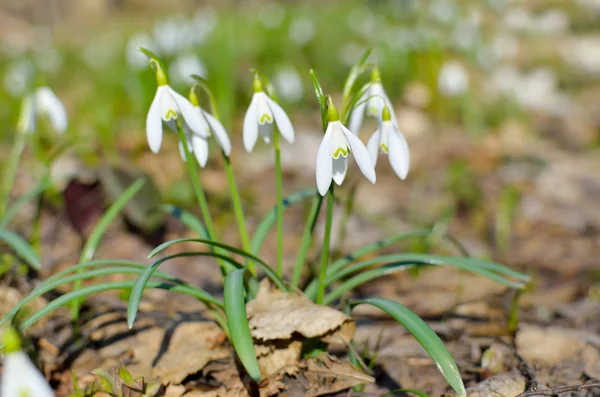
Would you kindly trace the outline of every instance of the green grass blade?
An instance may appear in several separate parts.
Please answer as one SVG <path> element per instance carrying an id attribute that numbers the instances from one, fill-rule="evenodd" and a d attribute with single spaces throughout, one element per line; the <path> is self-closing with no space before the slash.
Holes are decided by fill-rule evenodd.
<path id="1" fill-rule="evenodd" d="M 200 219 L 191 213 L 176 206 L 169 204 L 165 204 L 161 206 L 163 211 L 172 215 L 179 220 L 186 226 L 190 229 L 197 233 L 199 237 L 206 239 L 210 239 L 209 238 L 208 232 L 205 226 Z"/>
<path id="2" fill-rule="evenodd" d="M 4 229 L 0 229 L 0 241 L 3 241 L 14 250 L 16 254 L 20 257 L 26 262 L 33 268 L 38 270 L 41 268 L 41 264 L 40 260 L 37 256 L 30 244 L 19 235 L 13 232 Z"/>
<path id="3" fill-rule="evenodd" d="M 236 269 L 242 268 L 243 265 L 227 256 L 212 252 L 184 252 L 177 254 L 166 256 L 157 260 L 145 268 L 141 273 L 136 280 L 131 291 L 128 303 L 127 316 L 127 321 L 129 328 L 132 328 L 138 311 L 139 306 L 144 290 L 146 289 L 150 279 L 161 264 L 171 259 L 180 257 L 197 256 L 205 256 L 217 258 L 231 264 Z"/>
<path id="4" fill-rule="evenodd" d="M 380 298 L 370 298 L 350 303 L 354 307 L 363 304 L 369 304 L 382 310 L 391 316 L 409 331 L 413 335 L 434 361 L 443 375 L 450 385 L 461 397 L 466 396 L 465 388 L 459 371 L 450 353 L 435 332 L 416 314 L 401 304 L 391 300 Z"/>
<path id="5" fill-rule="evenodd" d="M 233 346 L 242 364 L 250 376 L 255 382 L 259 383 L 261 379 L 260 373 L 248 322 L 244 297 L 244 274 L 246 269 L 239 269 L 229 273 L 226 277 L 224 287 L 224 301 L 227 324 L 230 331 L 230 335 Z"/>
<path id="6" fill-rule="evenodd" d="M 322 205 L 323 197 L 318 193 L 314 195 L 311 207 L 303 233 L 302 240 L 297 256 L 296 263 L 293 272 L 291 283 L 294 287 L 298 286 L 302 272 L 302 269 L 305 264 L 307 254 L 312 242 L 314 229 L 316 225 L 316 221 L 320 212 L 320 209 Z"/>
<path id="7" fill-rule="evenodd" d="M 148 256 L 150 258 L 172 245 L 183 242 L 197 242 L 206 244 L 212 246 L 222 248 L 230 252 L 237 254 L 253 261 L 258 265 L 273 282 L 277 287 L 283 291 L 289 291 L 283 280 L 273 271 L 269 265 L 256 256 L 238 248 L 222 243 L 204 239 L 188 238 L 182 238 L 169 241 L 162 244 L 155 248 Z"/>
<path id="8" fill-rule="evenodd" d="M 122 281 L 120 282 L 109 282 L 87 286 L 80 289 L 69 292 L 57 298 L 45 305 L 42 309 L 26 319 L 21 325 L 20 329 L 23 331 L 43 317 L 58 308 L 68 304 L 73 301 L 94 294 L 111 290 L 129 289 L 133 287 L 135 281 Z M 182 293 L 192 295 L 193 291 L 188 288 L 183 286 L 156 281 L 151 281 L 147 283 L 147 288 L 155 288 L 168 290 L 174 292 Z"/>
<path id="9" fill-rule="evenodd" d="M 460 260 L 465 258 L 439 257 L 432 256 L 426 257 L 421 257 L 422 254 L 402 254 L 406 259 L 397 261 L 392 263 L 388 263 L 381 267 L 365 271 L 345 281 L 331 292 L 324 300 L 324 304 L 328 304 L 339 298 L 342 294 L 370 281 L 390 274 L 398 271 L 402 271 L 414 266 L 423 265 L 447 265 L 466 270 L 490 279 L 508 287 L 518 289 L 523 289 L 525 285 L 519 282 L 514 282 L 506 279 L 501 276 L 486 269 L 479 268 L 471 263 L 466 264 Z M 312 295 L 308 296 L 312 299 Z"/>
<path id="10" fill-rule="evenodd" d="M 118 199 L 112 204 L 93 229 L 83 248 L 79 262 L 85 262 L 91 260 L 96 250 L 100 243 L 102 238 L 108 227 L 123 209 L 127 203 L 130 201 L 145 183 L 144 177 L 137 179 L 132 185 L 128 187 Z"/>
<path id="11" fill-rule="evenodd" d="M 325 131 L 328 123 L 327 112 L 327 107 L 326 103 L 327 101 L 326 97 L 313 69 L 312 68 L 309 72 L 315 91 L 315 94 L 317 98 L 321 112 L 322 124 L 323 131 Z"/>
<path id="12" fill-rule="evenodd" d="M 28 202 L 46 190 L 50 185 L 49 181 L 45 180 L 37 186 L 26 193 L 22 195 L 13 202 L 7 209 L 3 216 L 0 220 L 0 229 L 6 227 L 14 217 L 23 207 Z"/>
<path id="13" fill-rule="evenodd" d="M 259 224 L 255 232 L 251 242 L 251 253 L 258 256 L 260 249 L 270 230 L 275 223 L 277 216 L 277 206 L 274 206 L 263 218 Z M 283 210 L 303 200 L 313 196 L 316 194 L 316 189 L 305 189 L 292 194 L 283 199 Z"/>
<path id="14" fill-rule="evenodd" d="M 347 107 L 351 92 L 357 79 L 365 70 L 366 62 L 372 51 L 372 49 L 367 49 L 355 65 L 353 65 L 345 81 L 342 93 L 342 113 L 345 113 L 348 109 Z"/>
<path id="15" fill-rule="evenodd" d="M 401 393 L 406 394 L 408 393 L 413 394 L 419 397 L 432 397 L 426 393 L 416 389 L 397 389 L 389 392 L 381 396 L 382 397 L 389 397 L 393 396 L 397 393 Z"/>
<path id="16" fill-rule="evenodd" d="M 141 268 L 133 267 L 114 267 L 110 266 L 88 271 L 84 273 L 79 273 L 59 279 L 47 280 L 34 289 L 30 294 L 25 297 L 0 320 L 0 326 L 15 316 L 19 310 L 34 299 L 62 285 L 81 280 L 85 280 L 112 274 L 141 274 L 146 266 Z M 223 302 L 213 296 L 207 292 L 197 287 L 192 286 L 177 278 L 166 273 L 160 272 L 154 272 L 153 277 L 168 281 L 186 288 L 186 294 L 194 296 L 204 303 L 223 308 Z"/>

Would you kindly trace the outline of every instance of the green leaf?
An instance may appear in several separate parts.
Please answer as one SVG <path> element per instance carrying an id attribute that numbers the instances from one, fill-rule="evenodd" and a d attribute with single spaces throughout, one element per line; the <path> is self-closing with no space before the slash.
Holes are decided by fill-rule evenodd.
<path id="1" fill-rule="evenodd" d="M 168 213 L 172 215 L 179 220 L 186 226 L 193 231 L 198 234 L 198 236 L 205 239 L 209 239 L 208 231 L 205 226 L 200 219 L 191 213 L 178 207 L 174 205 L 169 204 L 165 204 L 161 206 L 163 211 Z"/>
<path id="2" fill-rule="evenodd" d="M 142 177 L 137 179 L 132 185 L 128 187 L 118 199 L 112 204 L 93 229 L 81 253 L 79 262 L 85 262 L 91 260 L 104 235 L 108 227 L 123 209 L 129 200 L 133 198 L 137 192 L 141 189 L 145 182 L 145 178 Z"/>
<path id="3" fill-rule="evenodd" d="M 260 249 L 270 230 L 275 223 L 277 215 L 277 206 L 274 206 L 263 218 L 259 224 L 254 234 L 251 244 L 251 253 L 258 256 Z M 296 203 L 313 196 L 317 193 L 316 189 L 304 189 L 288 196 L 283 199 L 283 206 L 284 210 Z"/>
<path id="4" fill-rule="evenodd" d="M 75 290 L 60 296 L 47 304 L 40 310 L 29 317 L 20 325 L 20 330 L 23 331 L 43 317 L 60 307 L 66 305 L 75 300 L 86 297 L 93 294 L 113 290 L 129 289 L 133 287 L 135 281 L 122 281 L 120 282 L 111 282 L 96 284 L 84 287 L 78 290 Z M 157 281 L 149 281 L 146 286 L 148 288 L 154 288 L 168 290 L 173 292 L 182 293 L 194 296 L 188 287 Z"/>
<path id="5" fill-rule="evenodd" d="M 320 107 L 321 112 L 322 124 L 323 131 L 325 131 L 328 123 L 327 110 L 327 99 L 313 69 L 311 69 L 309 73 L 314 87 L 316 96 Z"/>
<path id="6" fill-rule="evenodd" d="M 99 269 L 91 270 L 62 278 L 54 279 L 48 279 L 33 290 L 25 297 L 0 320 L 0 325 L 2 325 L 16 315 L 18 311 L 31 301 L 36 298 L 62 285 L 81 280 L 93 279 L 98 277 L 116 274 L 140 274 L 147 268 L 146 264 L 141 266 L 110 266 Z M 224 306 L 222 302 L 207 292 L 197 287 L 190 285 L 179 279 L 166 273 L 160 272 L 154 272 L 153 277 L 168 281 L 186 288 L 185 294 L 194 296 L 204 303 L 214 305 L 221 308 Z"/>
<path id="7" fill-rule="evenodd" d="M 50 185 L 49 180 L 45 180 L 37 186 L 26 193 L 17 198 L 7 209 L 3 216 L 0 220 L 0 229 L 2 229 L 8 225 L 13 218 L 25 204 L 46 190 Z"/>
<path id="8" fill-rule="evenodd" d="M 256 263 L 274 283 L 277 287 L 283 291 L 288 291 L 287 287 L 281 278 L 273 271 L 269 265 L 256 256 L 238 248 L 222 243 L 204 239 L 186 238 L 182 238 L 169 241 L 162 244 L 155 248 L 148 256 L 150 258 L 172 245 L 183 242 L 197 242 L 221 248 L 244 257 L 250 259 Z"/>
<path id="9" fill-rule="evenodd" d="M 313 239 L 313 232 L 316 225 L 316 221 L 320 212 L 320 209 L 322 205 L 323 197 L 318 193 L 316 193 L 313 198 L 311 207 L 303 233 L 301 245 L 298 251 L 297 258 L 291 281 L 291 285 L 295 287 L 299 284 L 303 267 L 304 267 L 307 254 Z"/>
<path id="10" fill-rule="evenodd" d="M 409 331 L 413 335 L 434 361 L 450 385 L 461 397 L 466 396 L 466 392 L 464 386 L 460 373 L 450 353 L 437 335 L 418 315 L 399 303 L 388 299 L 378 298 L 369 298 L 367 299 L 351 302 L 351 306 L 355 307 L 362 304 L 369 304 L 382 310 L 391 316 Z"/>
<path id="11" fill-rule="evenodd" d="M 227 256 L 212 252 L 184 252 L 177 254 L 166 256 L 157 260 L 145 268 L 141 273 L 136 280 L 131 291 L 128 304 L 127 315 L 127 321 L 129 328 L 132 328 L 138 311 L 139 306 L 144 290 L 146 289 L 150 279 L 158 267 L 163 263 L 171 259 L 180 257 L 197 256 L 205 256 L 217 258 L 227 262 L 232 265 L 235 269 L 244 267 L 243 265 Z"/>
<path id="12" fill-rule="evenodd" d="M 381 396 L 382 397 L 389 397 L 393 396 L 397 393 L 404 393 L 402 394 L 410 393 L 415 395 L 419 397 L 432 397 L 426 393 L 416 389 L 395 389 Z"/>
<path id="13" fill-rule="evenodd" d="M 206 79 L 200 76 L 193 74 L 191 76 L 207 95 L 209 101 L 211 112 L 214 117 L 219 120 L 220 118 L 220 112 L 219 114 L 216 98 L 208 83 Z"/>
<path id="14" fill-rule="evenodd" d="M 465 258 L 443 257 L 437 257 L 432 255 L 420 254 L 399 254 L 388 256 L 406 259 L 388 263 L 381 267 L 365 271 L 345 281 L 331 292 L 324 300 L 324 304 L 329 304 L 339 297 L 344 293 L 353 289 L 360 285 L 380 277 L 386 276 L 392 273 L 405 270 L 416 265 L 447 265 L 472 272 L 488 278 L 501 284 L 512 288 L 521 289 L 526 286 L 522 283 L 510 281 L 491 271 L 478 267 L 472 263 L 465 263 Z M 362 263 L 361 266 L 370 266 Z"/>
<path id="15" fill-rule="evenodd" d="M 244 367 L 250 376 L 255 382 L 259 383 L 261 379 L 260 373 L 248 322 L 244 297 L 244 274 L 247 269 L 239 269 L 229 273 L 226 277 L 224 287 L 224 300 L 226 317 L 232 343 L 237 354 Z"/>
<path id="16" fill-rule="evenodd" d="M 0 241 L 3 241 L 13 249 L 17 255 L 27 262 L 32 268 L 39 270 L 41 267 L 41 263 L 39 259 L 30 244 L 19 235 L 4 229 L 0 229 Z"/>
<path id="17" fill-rule="evenodd" d="M 342 112 L 345 113 L 349 108 L 346 107 L 352 91 L 354 85 L 358 77 L 365 71 L 366 67 L 366 62 L 372 51 L 372 49 L 367 49 L 363 54 L 356 64 L 352 67 L 345 81 L 342 93 Z"/>

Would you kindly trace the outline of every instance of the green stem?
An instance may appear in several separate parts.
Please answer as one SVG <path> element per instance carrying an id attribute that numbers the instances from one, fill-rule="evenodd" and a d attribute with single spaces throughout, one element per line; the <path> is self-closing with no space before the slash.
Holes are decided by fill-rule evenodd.
<path id="1" fill-rule="evenodd" d="M 232 201 L 234 212 L 238 225 L 244 251 L 251 252 L 250 242 L 245 223 L 244 213 L 242 207 L 239 193 L 230 161 L 229 157 L 223 153 L 224 162 L 231 193 Z M 247 260 L 247 268 L 252 276 L 256 276 L 256 271 L 253 261 Z"/>
<path id="2" fill-rule="evenodd" d="M 277 200 L 277 275 L 282 278 L 283 268 L 283 198 L 282 175 L 279 140 L 279 131 L 275 128 L 273 141 L 275 150 L 275 157 Z"/>
<path id="3" fill-rule="evenodd" d="M 15 178 L 18 165 L 26 143 L 26 134 L 22 132 L 18 132 L 16 138 L 16 140 L 12 147 L 5 165 L 5 171 L 3 177 L 2 187 L 0 193 L 0 219 L 6 211 L 6 210 Z"/>
<path id="4" fill-rule="evenodd" d="M 195 165 L 195 160 L 192 156 L 188 147 L 181 120 L 179 117 L 177 120 L 177 126 L 178 134 L 184 150 L 188 171 L 193 187 L 209 237 L 213 241 L 218 241 L 215 234 L 214 226 L 204 191 L 199 181 L 199 173 Z M 226 264 L 221 260 L 218 261 L 224 275 L 226 271 Z"/>
<path id="5" fill-rule="evenodd" d="M 298 286 L 304 265 L 306 256 L 312 242 L 312 235 L 322 203 L 323 198 L 318 192 L 313 199 L 310 211 L 304 230 L 301 245 L 298 254 L 297 259 L 293 273 L 291 282 L 292 286 L 296 287 Z"/>
<path id="6" fill-rule="evenodd" d="M 318 291 L 316 301 L 317 305 L 323 302 L 326 284 L 326 278 L 329 259 L 330 242 L 332 223 L 334 200 L 334 184 L 332 183 L 329 190 L 327 198 L 326 220 L 323 244 L 320 273 L 319 272 Z"/>

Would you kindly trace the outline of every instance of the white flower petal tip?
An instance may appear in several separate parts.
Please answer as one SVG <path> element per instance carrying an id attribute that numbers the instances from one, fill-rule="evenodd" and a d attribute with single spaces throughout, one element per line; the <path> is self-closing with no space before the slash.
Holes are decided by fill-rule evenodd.
<path id="1" fill-rule="evenodd" d="M 231 152 L 231 142 L 229 137 L 225 129 L 221 123 L 213 116 L 207 112 L 202 110 L 202 114 L 206 119 L 213 133 L 218 144 L 221 148 L 223 152 L 226 156 L 230 156 Z"/>
<path id="2" fill-rule="evenodd" d="M 381 123 L 380 127 L 376 131 L 369 140 L 367 147 L 369 155 L 375 167 L 379 153 L 386 153 L 392 168 L 399 178 L 403 180 L 407 177 L 410 165 L 410 154 L 407 142 L 402 134 L 392 121 L 388 120 Z"/>
<path id="3" fill-rule="evenodd" d="M 47 381 L 25 353 L 21 351 L 6 354 L 4 358 L 0 394 L 3 397 L 54 397 L 55 395 Z"/>
<path id="4" fill-rule="evenodd" d="M 207 124 L 201 113 L 197 108 L 193 106 L 191 102 L 168 86 L 166 86 L 170 95 L 171 95 L 178 109 L 178 113 L 181 114 L 186 123 L 196 136 L 197 135 L 206 138 L 209 136 Z"/>
<path id="5" fill-rule="evenodd" d="M 374 81 L 359 99 L 352 111 L 349 124 L 349 129 L 357 135 L 360 131 L 363 121 L 365 115 L 376 118 L 381 122 L 383 108 L 385 104 L 389 109 L 391 114 L 391 118 L 396 124 L 396 117 L 391 102 L 386 94 L 382 84 L 378 81 Z"/>
<path id="6" fill-rule="evenodd" d="M 66 110 L 63 104 L 60 100 L 49 87 L 41 87 L 36 90 L 35 99 L 35 107 L 40 114 L 45 114 L 49 119 L 52 126 L 57 132 L 64 133 L 68 126 L 68 120 Z"/>
<path id="7" fill-rule="evenodd" d="M 251 152 L 255 145 L 259 135 L 263 138 L 264 142 L 268 144 L 272 141 L 273 129 L 273 124 L 276 124 L 282 137 L 290 143 L 294 143 L 295 135 L 294 130 L 290 120 L 284 110 L 265 93 L 261 92 L 255 92 L 252 98 L 251 102 L 244 118 L 243 130 L 244 146 L 247 151 Z"/>
<path id="8" fill-rule="evenodd" d="M 351 152 L 353 154 L 362 173 L 370 182 L 375 183 L 376 176 L 373 164 L 369 152 L 360 139 L 345 127 L 338 121 L 329 122 L 329 123 L 317 154 L 316 174 L 317 186 L 319 193 L 323 196 L 327 193 L 332 181 L 339 185 L 343 184 L 348 168 L 348 157 Z"/>
<path id="9" fill-rule="evenodd" d="M 164 91 L 161 86 L 159 87 L 152 102 L 147 115 L 146 124 L 146 131 L 147 139 L 150 149 L 154 153 L 158 153 L 160 150 L 162 142 L 163 127 L 162 123 L 163 119 L 162 114 L 162 99 Z"/>

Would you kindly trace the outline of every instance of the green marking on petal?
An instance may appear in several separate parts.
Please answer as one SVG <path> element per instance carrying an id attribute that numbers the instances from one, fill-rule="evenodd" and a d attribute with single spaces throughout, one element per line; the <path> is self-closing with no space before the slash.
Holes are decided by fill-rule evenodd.
<path id="1" fill-rule="evenodd" d="M 343 157 L 347 157 L 348 155 L 348 150 L 342 147 L 338 147 L 340 148 L 337 148 L 333 155 L 333 156 L 336 160 L 341 154 Z"/>
<path id="2" fill-rule="evenodd" d="M 265 124 L 265 122 L 272 123 L 272 117 L 269 115 L 265 113 L 266 114 L 262 114 L 259 121 L 260 124 Z"/>
<path id="3" fill-rule="evenodd" d="M 381 144 L 380 147 L 381 151 L 385 153 L 388 153 L 388 148 L 386 144 Z"/>
<path id="4" fill-rule="evenodd" d="M 175 110 L 171 109 L 169 109 L 166 114 L 164 118 L 164 120 L 166 120 L 168 121 L 172 119 L 176 119 L 177 117 L 177 113 Z"/>

